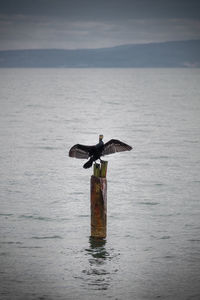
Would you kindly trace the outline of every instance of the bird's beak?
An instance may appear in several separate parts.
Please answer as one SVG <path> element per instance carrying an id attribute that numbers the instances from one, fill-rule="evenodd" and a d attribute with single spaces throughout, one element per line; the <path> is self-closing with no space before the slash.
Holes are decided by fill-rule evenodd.
<path id="1" fill-rule="evenodd" d="M 103 135 L 99 135 L 99 140 L 102 140 L 103 139 Z"/>

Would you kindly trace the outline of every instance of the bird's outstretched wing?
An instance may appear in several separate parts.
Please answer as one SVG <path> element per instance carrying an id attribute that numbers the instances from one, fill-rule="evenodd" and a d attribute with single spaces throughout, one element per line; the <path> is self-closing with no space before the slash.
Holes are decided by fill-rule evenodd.
<path id="1" fill-rule="evenodd" d="M 76 157 L 74 158 L 85 159 L 83 158 L 88 159 L 92 154 L 92 152 L 95 148 L 95 146 L 87 146 L 79 144 L 74 145 L 70 150 L 69 153 L 70 158 L 71 157 Z"/>
<path id="2" fill-rule="evenodd" d="M 102 154 L 104 155 L 108 155 L 116 152 L 129 151 L 133 148 L 132 147 L 120 141 L 115 139 L 111 139 L 111 140 L 106 143 L 105 143 L 103 152 Z"/>

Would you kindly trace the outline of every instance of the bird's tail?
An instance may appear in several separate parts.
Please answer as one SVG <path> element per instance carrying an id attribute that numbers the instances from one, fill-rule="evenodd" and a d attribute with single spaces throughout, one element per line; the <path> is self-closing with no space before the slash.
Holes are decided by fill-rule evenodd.
<path id="1" fill-rule="evenodd" d="M 83 168 L 90 168 L 91 167 L 93 163 L 93 159 L 91 157 L 90 160 L 86 162 L 83 166 Z"/>

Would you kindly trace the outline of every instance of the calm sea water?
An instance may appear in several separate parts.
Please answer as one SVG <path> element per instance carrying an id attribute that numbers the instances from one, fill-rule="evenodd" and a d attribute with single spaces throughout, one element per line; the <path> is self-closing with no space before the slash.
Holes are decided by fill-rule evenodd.
<path id="1" fill-rule="evenodd" d="M 45 300 L 68 299 L 86 300 L 91 299 L 131 300 L 150 299 L 200 299 L 200 117 L 200 69 L 0 69 L 0 133 L 1 143 L 0 158 L 1 162 L 0 179 L 0 299 L 28 299 L 41 299 Z M 85 160 L 78 160 L 67 157 L 69 148 L 76 143 L 89 144 L 96 144 L 102 132 L 105 142 L 112 138 L 117 138 L 133 146 L 134 151 L 115 154 L 108 157 L 108 235 L 106 240 L 97 242 L 90 238 L 90 177 L 93 171 L 81 168 Z"/>

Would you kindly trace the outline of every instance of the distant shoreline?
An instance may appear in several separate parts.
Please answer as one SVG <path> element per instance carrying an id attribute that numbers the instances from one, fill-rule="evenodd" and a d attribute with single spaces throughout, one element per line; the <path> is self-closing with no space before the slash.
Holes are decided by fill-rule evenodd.
<path id="1" fill-rule="evenodd" d="M 39 49 L 17 50 L 0 50 L 0 68 L 83 68 L 162 68 L 200 68 L 200 40 L 190 40 L 188 41 L 177 41 L 158 43 L 123 45 L 109 48 L 89 49 L 64 50 L 62 49 Z"/>

